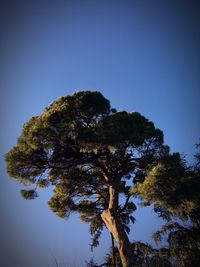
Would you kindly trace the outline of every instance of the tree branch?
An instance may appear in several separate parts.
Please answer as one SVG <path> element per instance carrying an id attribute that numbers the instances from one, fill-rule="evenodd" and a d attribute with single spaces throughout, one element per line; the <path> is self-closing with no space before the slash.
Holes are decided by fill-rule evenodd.
<path id="1" fill-rule="evenodd" d="M 125 211 L 129 202 L 129 198 L 130 199 L 132 195 L 128 194 L 127 198 L 126 199 L 125 203 L 123 207 L 120 211 L 122 212 Z"/>

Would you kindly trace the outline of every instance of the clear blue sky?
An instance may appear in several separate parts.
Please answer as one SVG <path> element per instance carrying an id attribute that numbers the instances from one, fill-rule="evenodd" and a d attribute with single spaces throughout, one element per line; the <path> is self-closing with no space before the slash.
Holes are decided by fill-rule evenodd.
<path id="1" fill-rule="evenodd" d="M 34 115 L 41 113 L 44 107 L 61 95 L 66 95 L 77 90 L 100 90 L 111 102 L 112 106 L 120 110 L 138 111 L 154 122 L 156 126 L 164 131 L 166 144 L 170 145 L 172 151 L 178 151 L 187 155 L 187 159 L 191 161 L 194 153 L 194 144 L 199 141 L 200 110 L 199 106 L 200 96 L 200 23 L 199 14 L 200 10 L 198 1 L 145 1 L 139 0 L 125 1 L 103 1 L 98 0 L 86 1 L 22 1 L 2 1 L 1 12 L 1 82 L 1 106 L 1 147 L 0 212 L 1 216 L 0 235 L 1 254 L 0 263 L 1 267 L 44 267 L 53 266 L 53 258 L 81 267 L 83 263 L 93 255 L 95 260 L 102 262 L 103 256 L 109 245 L 108 234 L 104 234 L 99 248 L 92 254 L 89 246 L 90 240 L 87 224 L 80 223 L 75 215 L 67 222 L 58 218 L 48 209 L 47 200 L 51 193 L 48 189 L 40 192 L 40 198 L 33 201 L 26 201 L 21 198 L 19 191 L 22 187 L 13 180 L 7 177 L 3 156 L 16 142 L 24 122 Z M 159 227 L 160 222 L 154 218 L 150 209 L 142 209 L 136 213 L 137 221 L 129 238 L 151 242 L 151 233 Z"/>

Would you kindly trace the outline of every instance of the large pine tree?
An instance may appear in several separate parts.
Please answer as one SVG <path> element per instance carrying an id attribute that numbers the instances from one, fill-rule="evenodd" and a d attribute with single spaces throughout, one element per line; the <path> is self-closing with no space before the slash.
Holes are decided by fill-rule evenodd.
<path id="1" fill-rule="evenodd" d="M 67 218 L 71 212 L 79 212 L 81 219 L 89 223 L 91 232 L 94 236 L 93 241 L 96 245 L 104 224 L 115 239 L 123 267 L 131 267 L 135 265 L 134 248 L 128 237 L 128 224 L 135 221 L 132 214 L 136 207 L 132 200 L 133 189 L 129 190 L 135 183 L 142 182 L 147 174 L 149 165 L 170 153 L 168 147 L 163 145 L 163 132 L 155 128 L 153 123 L 137 112 L 118 111 L 111 108 L 108 100 L 99 92 L 80 91 L 69 96 L 61 97 L 46 108 L 41 115 L 32 117 L 23 127 L 22 133 L 18 140 L 17 145 L 10 150 L 6 156 L 8 174 L 27 186 L 32 186 L 30 190 L 24 189 L 21 193 L 26 199 L 31 199 L 37 196 L 37 187 L 45 187 L 50 184 L 54 186 L 53 195 L 49 201 L 49 206 L 60 217 Z"/>

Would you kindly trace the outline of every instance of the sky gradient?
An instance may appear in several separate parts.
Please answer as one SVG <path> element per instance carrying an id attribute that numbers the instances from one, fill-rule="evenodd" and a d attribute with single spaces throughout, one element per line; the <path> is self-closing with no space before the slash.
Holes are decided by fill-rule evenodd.
<path id="1" fill-rule="evenodd" d="M 47 203 L 48 198 L 51 194 L 50 190 L 40 190 L 40 197 L 33 201 L 26 201 L 22 199 L 19 192 L 22 187 L 15 181 L 7 176 L 3 155 L 15 144 L 23 125 L 30 117 L 41 113 L 43 109 L 58 97 L 72 93 L 78 90 L 97 90 L 110 100 L 112 106 L 120 110 L 137 111 L 151 120 L 164 132 L 165 142 L 171 147 L 171 151 L 178 151 L 184 154 L 191 163 L 194 152 L 194 144 L 199 142 L 200 134 L 200 110 L 199 106 L 200 96 L 200 20 L 199 15 L 200 9 L 198 1 L 108 1 L 75 1 L 22 1 L 2 1 L 1 8 L 1 42 L 0 46 L 1 56 L 0 70 L 1 74 L 0 86 L 1 92 L 0 116 L 2 128 L 0 134 L 0 151 L 1 155 L 0 162 L 1 177 L 0 182 L 0 203 L 1 221 L 0 230 L 1 250 L 0 262 L 3 267 L 54 267 L 54 257 L 60 262 L 64 261 L 73 266 L 80 267 L 93 256 L 96 261 L 101 262 L 109 246 L 109 235 L 105 232 L 98 249 L 91 253 L 89 245 L 90 239 L 87 225 L 83 223 L 74 215 L 67 221 L 58 218 L 49 209 Z M 132 227 L 130 239 L 151 242 L 151 233 L 158 228 L 161 222 L 153 215 L 151 209 L 141 209 L 136 212 L 137 223 Z"/>

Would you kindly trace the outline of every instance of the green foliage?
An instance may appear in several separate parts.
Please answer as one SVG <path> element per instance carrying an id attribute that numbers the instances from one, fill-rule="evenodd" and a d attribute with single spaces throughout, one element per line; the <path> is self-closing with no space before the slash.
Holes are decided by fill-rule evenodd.
<path id="1" fill-rule="evenodd" d="M 97 247 L 99 244 L 99 239 L 103 230 L 104 224 L 103 226 L 103 221 L 101 219 L 100 215 L 96 216 L 95 216 L 91 219 L 90 226 L 90 234 L 93 236 L 91 246 L 92 251 L 93 249 L 93 248 Z"/>
<path id="2" fill-rule="evenodd" d="M 175 222 L 173 223 L 164 225 L 159 231 L 155 232 L 153 236 L 156 242 L 161 241 L 164 237 L 167 238 L 169 249 L 168 248 L 168 253 L 173 262 L 175 262 L 175 266 L 180 267 L 195 267 L 199 266 L 200 258 L 200 240 L 199 229 L 191 225 L 183 226 L 179 223 Z"/>
<path id="3" fill-rule="evenodd" d="M 191 175 L 187 172 L 183 162 L 179 154 L 175 153 L 177 154 L 170 155 L 155 162 L 151 165 L 149 165 L 147 173 L 145 179 L 143 183 L 139 183 L 133 188 L 132 192 L 137 195 L 141 197 L 143 204 L 153 204 L 157 207 L 161 207 L 165 209 L 172 214 L 172 213 L 182 217 L 186 219 L 188 218 L 187 214 L 192 211 L 195 207 L 195 203 L 192 196 L 192 190 L 190 193 L 190 186 L 194 189 L 194 185 L 191 185 L 192 179 Z M 194 180 L 198 185 L 197 179 Z"/>
<path id="4" fill-rule="evenodd" d="M 102 122 L 101 132 L 102 142 L 112 145 L 117 145 L 124 144 L 125 141 L 129 142 L 129 145 L 136 146 L 142 145 L 145 139 L 152 138 L 152 133 L 156 139 L 157 137 L 157 142 L 162 143 L 163 139 L 162 131 L 158 130 L 155 130 L 153 123 L 148 121 L 145 117 L 141 116 L 138 112 L 128 113 L 125 111 L 120 111 L 122 112 L 117 112 L 111 115 L 104 120 Z"/>
<path id="5" fill-rule="evenodd" d="M 104 177 L 106 172 L 104 167 L 105 165 L 108 173 L 117 176 L 116 172 L 122 177 L 135 170 L 137 162 L 132 160 L 131 155 L 128 151 L 128 148 L 135 148 L 136 152 L 140 151 L 144 145 L 151 141 L 152 151 L 157 148 L 158 144 L 162 144 L 162 132 L 154 127 L 153 123 L 149 121 L 138 113 L 117 112 L 116 110 L 110 108 L 110 103 L 99 92 L 81 91 L 65 97 L 61 97 L 48 106 L 41 115 L 32 117 L 29 121 L 24 124 L 21 136 L 18 139 L 17 145 L 10 150 L 6 155 L 7 168 L 8 174 L 26 185 L 30 183 L 35 183 L 42 187 L 46 187 L 50 183 L 68 188 L 75 193 L 80 190 L 83 183 L 89 185 L 88 190 L 84 187 L 84 190 L 88 191 L 88 195 L 93 195 L 92 186 L 100 186 L 100 191 L 106 193 Z"/>
<path id="6" fill-rule="evenodd" d="M 131 202 L 130 183 L 142 182 L 148 173 L 146 181 L 150 186 L 154 186 L 153 173 L 158 177 L 165 172 L 165 168 L 152 165 L 169 152 L 169 148 L 163 145 L 163 133 L 155 127 L 153 123 L 137 112 L 118 111 L 112 108 L 108 100 L 99 92 L 81 91 L 59 98 L 48 106 L 40 115 L 32 117 L 23 127 L 22 132 L 15 146 L 5 156 L 8 174 L 27 186 L 35 183 L 35 190 L 21 192 L 25 198 L 30 199 L 36 197 L 36 187 L 44 188 L 50 185 L 54 187 L 53 194 L 48 203 L 52 211 L 62 218 L 68 218 L 71 212 L 79 213 L 82 220 L 90 224 L 90 232 L 93 236 L 92 247 L 97 246 L 104 225 L 100 215 L 109 205 L 109 187 L 112 186 L 115 190 L 117 200 L 113 211 L 119 218 L 126 231 L 129 232 L 129 224 L 135 220 L 132 214 L 136 208 L 135 204 Z M 148 188 L 140 189 L 142 195 Z"/>
<path id="7" fill-rule="evenodd" d="M 25 199 L 30 200 L 36 198 L 38 196 L 35 190 L 21 190 L 21 194 Z"/>
<path id="8" fill-rule="evenodd" d="M 165 176 L 159 176 L 158 181 L 153 183 L 153 188 L 157 185 L 156 189 L 153 190 L 148 197 L 148 201 L 157 205 L 156 210 L 158 214 L 169 222 L 161 228 L 161 229 L 154 233 L 153 237 L 156 242 L 161 241 L 164 237 L 168 242 L 168 252 L 173 266 L 182 267 L 195 267 L 199 266 L 200 258 L 200 185 L 199 158 L 198 157 L 199 153 L 197 153 L 196 160 L 197 160 L 195 165 L 184 169 L 184 176 L 181 170 L 184 166 L 180 163 L 179 171 L 177 167 L 173 170 L 174 166 L 169 170 L 176 174 L 174 177 L 177 180 L 165 181 L 169 189 L 165 191 L 165 195 L 159 194 L 159 190 L 164 190 L 165 182 L 161 183 L 160 180 Z M 144 191 L 142 196 L 148 196 Z M 175 198 L 175 202 L 170 199 L 171 197 Z M 138 190 L 145 190 L 141 188 Z"/>
<path id="9" fill-rule="evenodd" d="M 116 200 L 112 213 L 119 218 L 126 232 L 130 230 L 130 224 L 135 222 L 133 213 L 137 209 L 131 199 L 132 195 L 140 197 L 144 205 L 153 204 L 157 214 L 170 222 L 154 235 L 157 239 L 167 234 L 169 249 L 163 249 L 158 250 L 152 249 L 149 245 L 138 242 L 134 244 L 133 252 L 136 257 L 136 266 L 172 266 L 170 262 L 176 261 L 176 266 L 190 267 L 198 266 L 200 246 L 199 232 L 200 228 L 200 157 L 198 152 L 195 156 L 196 160 L 195 166 L 188 168 L 178 153 L 170 155 L 168 146 L 163 145 L 163 133 L 155 127 L 153 123 L 137 112 L 118 111 L 110 107 L 109 101 L 99 92 L 81 91 L 58 99 L 45 108 L 42 114 L 33 117 L 25 123 L 17 143 L 5 156 L 8 174 L 26 186 L 35 184 L 35 188 L 30 190 L 21 190 L 22 196 L 26 199 L 34 199 L 37 195 L 36 189 L 53 185 L 53 194 L 48 203 L 52 211 L 62 218 L 67 219 L 71 212 L 79 213 L 81 220 L 90 224 L 90 232 L 92 236 L 91 248 L 98 246 L 104 224 L 100 216 L 103 211 L 109 208 L 110 197 L 109 187 L 115 188 Z M 187 226 L 176 222 L 174 217 L 189 224 Z M 121 264 L 119 258 L 118 267 Z"/>
<path id="10" fill-rule="evenodd" d="M 151 245 L 140 242 L 138 242 L 138 241 L 134 243 L 135 253 L 136 259 L 136 263 L 135 267 L 157 267 L 155 266 L 162 267 L 172 267 L 172 265 L 170 261 L 168 249 L 164 248 L 156 249 L 154 249 Z"/>

